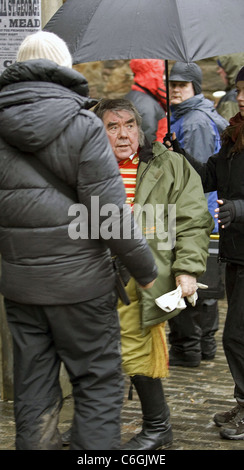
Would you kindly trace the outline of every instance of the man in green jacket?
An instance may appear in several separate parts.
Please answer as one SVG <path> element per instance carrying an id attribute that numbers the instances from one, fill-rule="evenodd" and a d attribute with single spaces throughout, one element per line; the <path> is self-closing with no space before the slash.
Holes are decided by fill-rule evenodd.
<path id="1" fill-rule="evenodd" d="M 151 450 L 169 446 L 172 441 L 172 434 L 169 409 L 164 396 L 161 378 L 168 376 L 168 352 L 165 331 L 165 321 L 179 313 L 180 309 L 174 309 L 169 314 L 156 305 L 155 299 L 181 285 L 182 297 L 189 297 L 197 291 L 197 279 L 205 271 L 208 252 L 209 237 L 213 227 L 213 220 L 209 213 L 199 177 L 183 156 L 167 150 L 165 146 L 158 142 L 149 145 L 145 142 L 141 127 L 141 119 L 139 113 L 131 102 L 125 99 L 103 99 L 95 108 L 95 113 L 102 119 L 125 185 L 127 200 L 142 231 L 146 237 L 158 267 L 158 278 L 150 290 L 142 291 L 134 279 L 130 279 L 126 288 L 130 301 L 129 306 L 118 302 L 121 330 L 122 358 L 124 371 L 130 378 L 137 391 L 142 406 L 143 420 L 142 431 L 125 444 L 123 449 L 134 450 Z"/>

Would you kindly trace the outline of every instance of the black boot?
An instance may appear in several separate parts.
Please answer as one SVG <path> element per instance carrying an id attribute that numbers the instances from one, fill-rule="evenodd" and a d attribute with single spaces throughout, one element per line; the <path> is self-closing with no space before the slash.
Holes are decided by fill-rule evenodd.
<path id="1" fill-rule="evenodd" d="M 168 406 L 166 402 L 161 381 L 161 379 L 154 379 L 146 376 L 136 375 L 131 380 L 136 389 L 141 403 L 143 418 L 143 422 L 142 431 L 122 446 L 122 449 L 127 450 L 152 450 L 159 449 L 163 447 L 167 447 L 171 444 L 173 439 L 171 427 L 169 420 L 170 414 Z"/>

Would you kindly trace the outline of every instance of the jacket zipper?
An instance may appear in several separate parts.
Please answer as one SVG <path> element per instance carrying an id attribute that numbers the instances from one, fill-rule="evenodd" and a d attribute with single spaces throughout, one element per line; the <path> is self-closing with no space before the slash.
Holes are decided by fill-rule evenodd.
<path id="1" fill-rule="evenodd" d="M 138 186 L 139 188 L 140 183 L 141 185 L 142 180 L 149 169 L 152 162 L 152 161 L 157 157 L 153 156 L 148 163 L 146 167 L 142 173 L 140 177 L 139 183 Z"/>

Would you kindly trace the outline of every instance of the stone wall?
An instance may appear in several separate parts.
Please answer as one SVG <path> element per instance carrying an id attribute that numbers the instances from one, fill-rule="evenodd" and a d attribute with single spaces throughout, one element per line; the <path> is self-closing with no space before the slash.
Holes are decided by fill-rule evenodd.
<path id="1" fill-rule="evenodd" d="M 62 5 L 64 2 L 61 0 L 51 0 L 53 1 L 47 0 L 42 0 L 41 15 L 42 13 L 42 27 L 46 26 L 45 25 L 55 13 Z"/>
<path id="2" fill-rule="evenodd" d="M 133 75 L 129 66 L 129 60 L 110 60 L 112 61 L 92 62 L 84 64 L 75 65 L 74 68 L 82 73 L 87 78 L 91 97 L 98 99 L 104 97 L 114 98 L 123 96 L 128 92 L 133 81 Z M 224 88 L 222 81 L 216 71 L 217 67 L 216 58 L 209 58 L 197 62 L 201 68 L 203 73 L 203 92 L 206 97 L 212 100 L 214 100 L 212 93 L 218 90 L 223 90 Z M 170 70 L 174 62 L 169 61 L 169 70 Z"/>

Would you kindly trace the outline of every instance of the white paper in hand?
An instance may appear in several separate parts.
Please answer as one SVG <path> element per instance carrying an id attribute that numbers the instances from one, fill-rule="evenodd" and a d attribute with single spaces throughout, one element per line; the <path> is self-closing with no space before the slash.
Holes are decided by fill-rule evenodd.
<path id="1" fill-rule="evenodd" d="M 163 310 L 167 312 L 171 312 L 175 309 L 180 309 L 182 310 L 186 308 L 186 304 L 184 298 L 182 298 L 182 290 L 180 284 L 176 289 L 168 293 L 164 294 L 156 299 L 155 298 L 155 303 Z M 187 299 L 194 307 L 196 304 L 196 302 L 198 298 L 197 290 L 193 295 L 187 297 Z M 208 286 L 204 284 L 198 283 L 197 284 L 197 288 L 201 288 L 205 289 L 209 287 Z"/>

